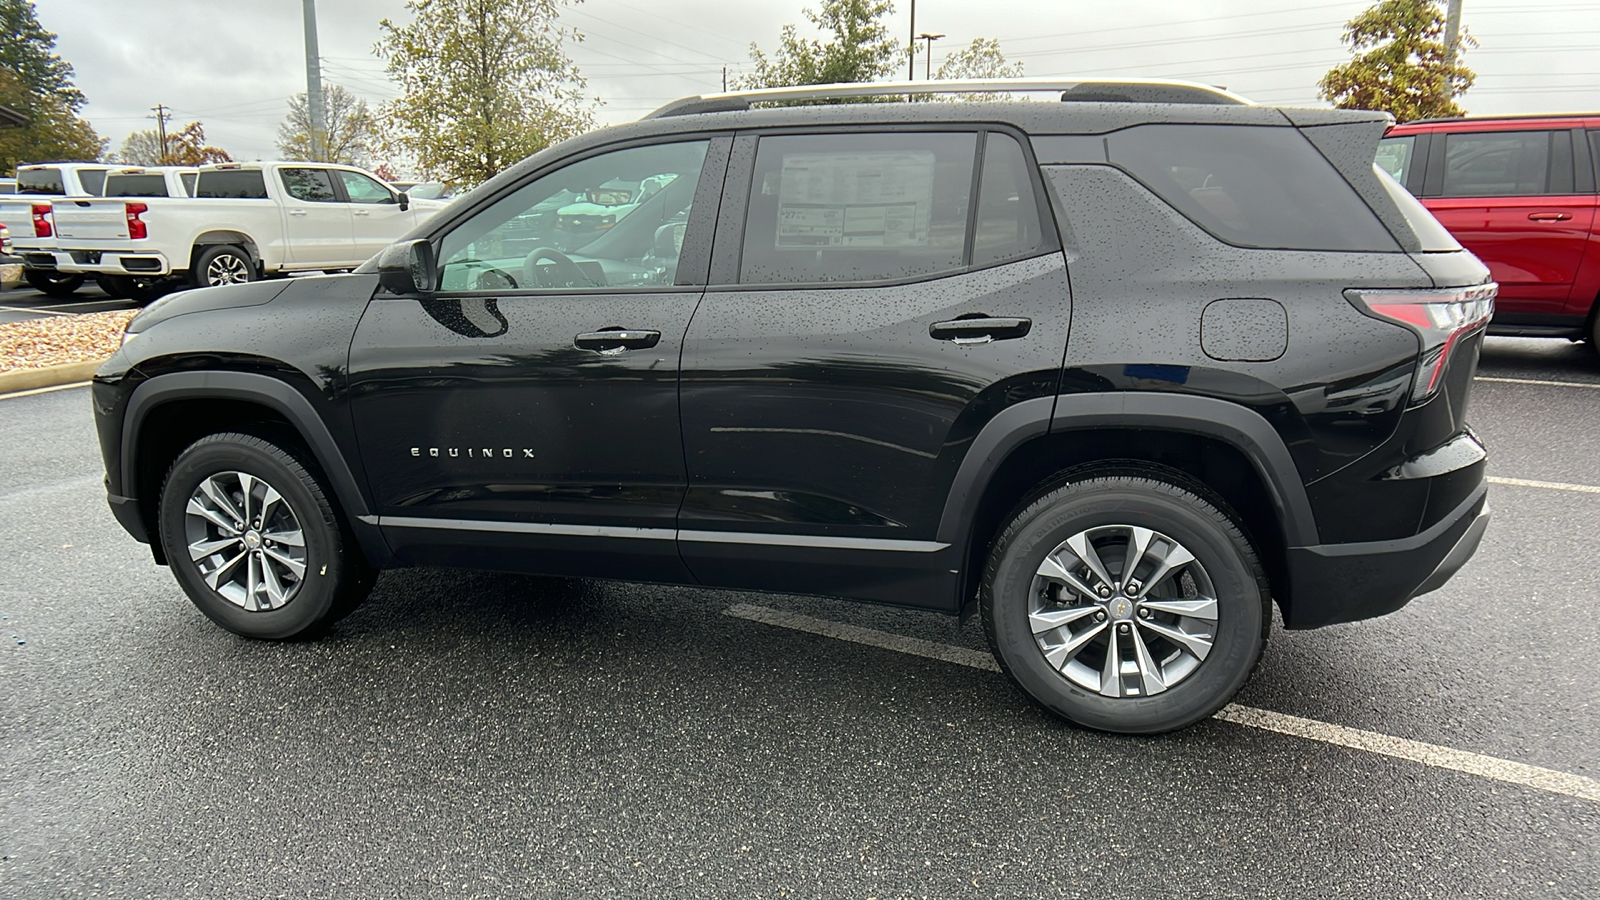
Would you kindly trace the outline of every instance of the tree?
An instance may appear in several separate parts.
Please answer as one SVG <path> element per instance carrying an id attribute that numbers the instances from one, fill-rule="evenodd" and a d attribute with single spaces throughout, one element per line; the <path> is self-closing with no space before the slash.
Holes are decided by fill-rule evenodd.
<path id="1" fill-rule="evenodd" d="M 42 98 L 52 98 L 75 114 L 86 101 L 84 95 L 72 84 L 73 66 L 50 51 L 55 47 L 56 35 L 43 29 L 38 21 L 32 0 L 0 0 L 0 67 L 8 70 L 20 78 L 25 90 Z"/>
<path id="2" fill-rule="evenodd" d="M 997 39 L 981 38 L 974 39 L 969 46 L 951 54 L 936 70 L 934 78 L 940 80 L 1018 78 L 1023 77 L 1024 64 L 1020 61 L 1008 64 Z"/>
<path id="3" fill-rule="evenodd" d="M 385 148 L 396 155 L 409 155 L 429 177 L 454 185 L 475 185 L 546 146 L 591 128 L 594 116 L 582 93 L 586 83 L 563 49 L 566 40 L 581 40 L 581 35 L 558 24 L 558 7 L 566 0 L 407 0 L 405 8 L 415 15 L 411 24 L 400 26 L 385 18 L 380 23 L 383 35 L 373 51 L 388 62 L 388 73 L 400 86 L 403 95 L 381 108 L 379 130 Z"/>
<path id="4" fill-rule="evenodd" d="M 736 80 L 740 89 L 751 89 L 803 85 L 875 81 L 899 69 L 903 51 L 898 41 L 891 38 L 882 19 L 893 12 L 892 0 L 823 0 L 820 12 L 804 9 L 803 14 L 815 28 L 832 36 L 827 44 L 815 38 L 801 38 L 795 25 L 784 25 L 778 46 L 769 57 L 752 42 L 750 56 L 754 71 Z"/>
<path id="5" fill-rule="evenodd" d="M 52 95 L 41 96 L 29 91 L 20 76 L 0 67 L 0 104 L 23 113 L 27 118 L 27 124 L 17 127 L 0 129 L 0 172 L 10 176 L 18 164 L 47 160 L 97 160 L 104 153 L 105 143 L 88 123 L 77 116 L 65 102 Z"/>
<path id="6" fill-rule="evenodd" d="M 299 94 L 289 100 L 289 113 L 279 126 L 277 146 L 285 159 L 322 161 L 351 165 L 365 165 L 370 159 L 371 146 L 375 139 L 376 121 L 369 110 L 367 102 L 340 85 L 331 83 L 325 86 L 323 101 L 325 131 L 313 143 L 309 104 L 305 93 Z"/>
<path id="7" fill-rule="evenodd" d="M 1455 102 L 1475 82 L 1475 73 L 1460 63 L 1446 64 L 1445 15 L 1434 0 L 1381 0 L 1346 24 L 1342 37 L 1355 56 L 1350 62 L 1330 70 L 1319 83 L 1319 94 L 1337 107 L 1389 111 L 1398 121 L 1464 115 L 1464 109 Z M 1465 48 L 1478 45 L 1464 30 L 1457 42 L 1457 61 Z"/>
<path id="8" fill-rule="evenodd" d="M 194 120 L 179 131 L 167 134 L 165 149 L 161 145 L 159 131 L 151 130 L 134 132 L 125 139 L 117 155 L 118 161 L 132 165 L 165 165 L 196 166 L 208 163 L 232 161 L 230 155 L 223 149 L 207 145 L 202 123 Z"/>

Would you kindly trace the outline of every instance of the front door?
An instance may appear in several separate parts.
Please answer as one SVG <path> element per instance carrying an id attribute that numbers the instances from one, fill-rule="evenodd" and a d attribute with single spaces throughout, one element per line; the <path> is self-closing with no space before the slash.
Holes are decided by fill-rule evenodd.
<path id="1" fill-rule="evenodd" d="M 948 491 L 975 435 L 993 416 L 1022 401 L 1054 397 L 1066 342 L 1070 302 L 1063 255 L 1042 210 L 1037 171 L 1023 145 L 1008 133 L 972 130 L 761 136 L 750 167 L 731 172 L 717 242 L 714 277 L 685 340 L 681 398 L 689 487 L 679 519 L 681 554 L 704 584 L 854 596 L 917 606 L 949 608 L 964 549 L 938 530 Z"/>
<path id="2" fill-rule="evenodd" d="M 394 192 L 374 179 L 360 172 L 339 169 L 333 170 L 344 192 L 352 218 L 353 247 L 350 262 L 359 262 L 370 258 L 412 228 L 417 217 L 408 209 L 402 210 Z"/>
<path id="3" fill-rule="evenodd" d="M 687 581 L 674 541 L 675 520 L 686 482 L 678 420 L 678 375 L 682 338 L 703 291 L 712 223 L 730 141 L 724 137 L 645 145 L 593 155 L 486 199 L 478 212 L 451 225 L 438 239 L 441 289 L 427 297 L 377 295 L 362 320 L 351 348 L 350 381 L 358 441 L 385 536 L 407 562 L 514 567 L 538 572 L 671 581 Z M 545 208 L 576 190 L 617 181 L 637 183 L 652 179 L 659 188 L 604 229 L 559 251 Z"/>

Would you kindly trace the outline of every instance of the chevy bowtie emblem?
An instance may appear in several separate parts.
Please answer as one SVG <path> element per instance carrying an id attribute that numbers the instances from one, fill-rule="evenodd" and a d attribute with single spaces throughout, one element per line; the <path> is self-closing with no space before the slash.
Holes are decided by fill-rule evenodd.
<path id="1" fill-rule="evenodd" d="M 498 458 L 510 459 L 515 458 L 535 458 L 535 452 L 529 448 L 521 448 L 519 453 L 517 448 L 464 448 L 450 447 L 442 448 L 434 447 L 430 448 L 412 447 L 409 454 L 414 457 L 427 456 L 437 458 L 443 457 L 450 458 L 466 457 L 483 459 Z"/>

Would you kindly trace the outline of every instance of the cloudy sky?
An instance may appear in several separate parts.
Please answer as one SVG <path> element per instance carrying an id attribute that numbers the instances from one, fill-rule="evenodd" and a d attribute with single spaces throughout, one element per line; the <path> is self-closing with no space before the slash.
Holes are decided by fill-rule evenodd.
<path id="1" fill-rule="evenodd" d="M 1027 76 L 1108 75 L 1187 78 L 1224 85 L 1261 103 L 1317 106 L 1315 83 L 1328 68 L 1348 58 L 1339 40 L 1342 23 L 1369 5 L 1369 0 L 919 0 L 916 29 L 949 35 L 935 46 L 933 62 L 977 36 L 998 38 L 1007 56 L 1025 63 Z M 42 26 L 59 34 L 58 52 L 75 66 L 77 83 L 90 99 L 84 115 L 115 148 L 133 130 L 153 127 L 150 106 L 171 106 L 176 124 L 203 120 L 209 140 L 240 158 L 271 158 L 288 97 L 305 90 L 302 0 L 35 0 Z M 750 42 L 771 49 L 784 22 L 801 22 L 800 9 L 816 0 L 586 0 L 565 10 L 562 21 L 585 35 L 569 51 L 586 76 L 602 122 L 629 121 L 673 98 L 720 89 L 725 65 L 731 77 L 747 68 Z M 1600 0 L 1465 0 L 1463 22 L 1481 45 L 1465 57 L 1480 77 L 1464 103 L 1473 114 L 1600 109 Z M 396 95 L 372 51 L 382 17 L 405 21 L 404 0 L 317 0 L 323 77 L 377 103 Z M 910 27 L 909 0 L 897 0 L 891 29 L 903 39 Z"/>

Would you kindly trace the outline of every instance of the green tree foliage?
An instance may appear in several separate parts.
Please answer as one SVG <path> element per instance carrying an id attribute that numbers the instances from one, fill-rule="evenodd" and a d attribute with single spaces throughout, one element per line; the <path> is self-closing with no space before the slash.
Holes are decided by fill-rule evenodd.
<path id="1" fill-rule="evenodd" d="M 1464 49 L 1478 45 L 1464 30 L 1458 39 L 1455 65 L 1446 65 L 1445 14 L 1435 0 L 1381 0 L 1346 24 L 1342 38 L 1355 56 L 1350 62 L 1330 70 L 1319 83 L 1320 95 L 1338 107 L 1388 111 L 1399 121 L 1463 115 L 1465 110 L 1454 101 L 1473 85 L 1476 74 L 1458 61 Z"/>
<path id="2" fill-rule="evenodd" d="M 383 35 L 373 51 L 387 62 L 389 75 L 399 84 L 403 95 L 381 108 L 379 130 L 386 150 L 413 158 L 421 172 L 452 185 L 475 185 L 546 146 L 586 130 L 593 124 L 593 113 L 582 93 L 586 83 L 562 48 L 566 40 L 581 40 L 581 35 L 558 24 L 558 11 L 564 0 L 407 0 L 405 7 L 415 17 L 407 26 L 381 20 Z"/>
<path id="3" fill-rule="evenodd" d="M 311 160 L 361 166 L 368 164 L 376 134 L 376 122 L 366 102 L 339 84 L 326 84 L 323 103 L 325 132 L 313 143 L 311 118 L 307 96 L 304 92 L 290 99 L 288 115 L 278 128 L 277 147 L 285 160 Z"/>
<path id="4" fill-rule="evenodd" d="M 116 161 L 132 165 L 167 165 L 196 166 L 201 164 L 232 161 L 226 150 L 207 144 L 202 122 L 195 121 L 166 136 L 166 147 L 162 148 L 159 132 L 154 129 L 134 132 L 126 138 L 116 156 Z"/>
<path id="5" fill-rule="evenodd" d="M 57 36 L 41 27 L 33 3 L 28 0 L 0 0 L 0 104 L 21 113 L 28 120 L 25 126 L 0 130 L 0 173 L 10 175 L 18 163 L 48 159 L 95 160 L 104 152 L 104 143 L 89 124 L 75 115 L 86 99 L 72 83 L 73 67 L 53 51 Z"/>
<path id="6" fill-rule="evenodd" d="M 1007 63 L 998 40 L 980 37 L 974 39 L 969 46 L 953 53 L 935 70 L 935 78 L 940 80 L 973 79 L 1022 78 L 1024 66 L 1022 62 Z"/>
<path id="7" fill-rule="evenodd" d="M 814 27 L 830 37 L 826 43 L 816 38 L 801 38 L 795 25 L 784 25 L 777 47 L 769 56 L 752 43 L 750 53 L 753 71 L 737 79 L 736 84 L 740 89 L 749 89 L 820 84 L 875 81 L 898 70 L 902 63 L 904 51 L 898 41 L 891 38 L 882 19 L 894 11 L 892 0 L 823 0 L 820 12 L 805 8 L 802 13 Z"/>
<path id="8" fill-rule="evenodd" d="M 20 77 L 0 67 L 0 105 L 23 113 L 29 119 L 23 127 L 0 128 L 0 173 L 10 177 L 18 164 L 47 160 L 75 160 L 90 161 L 99 159 L 105 148 L 105 143 L 87 122 L 77 116 L 66 103 L 49 96 L 42 97 L 29 91 Z"/>

